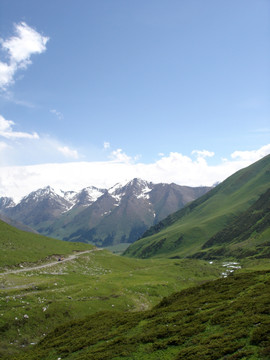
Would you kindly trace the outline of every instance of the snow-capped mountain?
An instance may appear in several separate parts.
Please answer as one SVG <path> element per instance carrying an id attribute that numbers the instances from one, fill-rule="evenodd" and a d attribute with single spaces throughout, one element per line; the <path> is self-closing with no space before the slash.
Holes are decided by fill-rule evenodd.
<path id="1" fill-rule="evenodd" d="M 88 206 L 95 202 L 100 196 L 104 194 L 106 190 L 104 189 L 99 189 L 93 186 L 89 186 L 89 187 L 83 189 L 73 197 L 74 206 Z"/>
<path id="2" fill-rule="evenodd" d="M 211 188 L 205 187 L 190 187 L 173 184 L 155 184 L 136 178 L 125 184 L 117 184 L 109 189 L 100 189 L 90 186 L 78 192 L 70 191 L 56 191 L 49 186 L 32 192 L 15 205 L 11 198 L 0 198 L 0 212 L 10 218 L 25 224 L 45 235 L 70 241 L 80 241 L 93 243 L 99 246 L 106 246 L 124 242 L 131 243 L 140 237 L 144 231 L 171 213 L 180 209 L 187 203 L 206 193 Z"/>

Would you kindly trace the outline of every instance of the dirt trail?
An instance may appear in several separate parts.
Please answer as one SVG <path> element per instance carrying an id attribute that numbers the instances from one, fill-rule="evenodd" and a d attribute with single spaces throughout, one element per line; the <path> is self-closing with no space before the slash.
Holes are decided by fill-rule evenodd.
<path id="1" fill-rule="evenodd" d="M 60 261 L 55 261 L 45 264 L 32 267 L 27 267 L 19 269 L 13 270 L 8 270 L 4 272 L 0 273 L 0 277 L 2 275 L 13 274 L 30 271 L 33 271 L 49 267 L 69 261 L 76 259 L 78 257 L 83 254 L 89 253 L 100 250 L 102 249 L 94 249 L 92 250 L 88 250 L 71 255 L 66 258 L 65 258 Z"/>

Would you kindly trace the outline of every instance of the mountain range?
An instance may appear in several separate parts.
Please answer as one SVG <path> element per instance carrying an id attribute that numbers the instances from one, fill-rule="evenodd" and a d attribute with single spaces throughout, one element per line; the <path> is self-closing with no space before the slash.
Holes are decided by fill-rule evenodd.
<path id="1" fill-rule="evenodd" d="M 109 189 L 101 189 L 91 186 L 85 188 L 78 192 L 72 191 L 56 191 L 49 186 L 32 192 L 16 204 L 11 198 L 5 197 L 0 198 L 0 211 L 1 215 L 27 226 L 44 235 L 68 241 L 90 243 L 100 246 L 108 246 L 123 243 L 131 243 L 138 239 L 149 227 L 157 223 L 170 214 L 203 195 L 211 189 L 207 187 L 195 187 L 181 186 L 174 184 L 155 184 L 136 178 L 126 184 L 117 184 Z"/>

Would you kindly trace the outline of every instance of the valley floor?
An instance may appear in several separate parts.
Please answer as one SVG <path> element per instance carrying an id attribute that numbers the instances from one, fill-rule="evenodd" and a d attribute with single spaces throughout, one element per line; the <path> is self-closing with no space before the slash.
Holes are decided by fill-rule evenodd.
<path id="1" fill-rule="evenodd" d="M 225 269 L 221 264 L 195 260 L 175 260 L 169 259 L 157 260 L 144 260 L 124 258 L 113 254 L 105 250 L 94 251 L 88 250 L 70 256 L 66 256 L 64 260 L 41 264 L 35 266 L 15 269 L 0 274 L 0 334 L 1 338 L 0 357 L 7 356 L 20 352 L 25 348 L 33 346 L 57 326 L 63 323 L 105 310 L 132 312 L 150 309 L 171 293 L 211 280 L 221 277 Z"/>
<path id="2" fill-rule="evenodd" d="M 233 273 L 248 273 L 254 270 L 270 269 L 270 260 L 247 261 L 240 265 L 230 262 L 208 262 L 200 260 L 186 259 L 154 259 L 144 260 L 127 258 L 112 254 L 105 250 L 87 250 L 70 256 L 66 256 L 64 260 L 41 264 L 32 267 L 14 269 L 0 275 L 0 359 L 17 359 L 26 349 L 30 350 L 59 326 L 91 316 L 105 311 L 117 318 L 131 314 L 136 313 L 135 318 L 140 318 L 145 311 L 149 311 L 167 296 L 181 290 L 195 287 L 215 279 L 230 278 Z M 165 359 L 173 359 L 179 348 L 178 344 L 171 355 L 167 349 Z M 131 358 L 140 359 L 145 350 L 142 344 L 142 352 Z M 58 358 L 49 356 L 48 360 Z M 149 359 L 158 359 L 152 355 Z M 160 347 L 159 354 L 163 352 Z"/>

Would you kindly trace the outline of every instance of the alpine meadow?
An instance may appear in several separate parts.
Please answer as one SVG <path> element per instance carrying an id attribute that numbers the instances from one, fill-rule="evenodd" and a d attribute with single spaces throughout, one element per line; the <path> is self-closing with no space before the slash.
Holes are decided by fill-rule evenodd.
<path id="1" fill-rule="evenodd" d="M 122 256 L 90 244 L 62 241 L 23 231 L 1 222 L 1 344 L 1 359 L 52 359 L 56 358 L 77 359 L 192 359 L 268 359 L 270 346 L 270 300 L 269 296 L 270 276 L 269 186 L 270 180 L 270 155 L 236 173 L 217 186 L 152 227 L 138 240 L 129 246 Z"/>
<path id="2" fill-rule="evenodd" d="M 0 360 L 270 360 L 270 29 L 270 0 L 112 0 L 0 0 Z"/>

